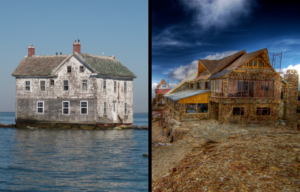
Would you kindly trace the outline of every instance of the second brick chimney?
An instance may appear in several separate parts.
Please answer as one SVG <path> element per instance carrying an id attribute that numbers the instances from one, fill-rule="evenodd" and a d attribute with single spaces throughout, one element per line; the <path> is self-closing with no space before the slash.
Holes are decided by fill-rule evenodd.
<path id="1" fill-rule="evenodd" d="M 32 57 L 30 56 L 35 55 L 35 46 L 34 48 L 32 44 L 30 44 L 30 46 L 28 48 L 28 57 Z"/>
<path id="2" fill-rule="evenodd" d="M 76 42 L 76 39 L 75 42 L 73 44 L 73 52 L 76 52 L 80 54 L 81 52 L 81 43 L 80 42 Z"/>

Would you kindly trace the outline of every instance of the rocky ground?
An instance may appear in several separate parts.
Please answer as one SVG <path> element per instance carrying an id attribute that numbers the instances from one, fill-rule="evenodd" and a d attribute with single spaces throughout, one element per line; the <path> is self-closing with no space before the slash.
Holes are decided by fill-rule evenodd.
<path id="1" fill-rule="evenodd" d="M 176 134 L 175 142 L 169 143 L 170 139 L 166 135 L 167 132 L 165 128 L 163 137 L 161 133 L 162 126 L 158 126 L 158 122 L 152 122 L 152 190 L 155 191 L 299 191 L 300 185 L 300 135 L 298 131 L 293 131 L 288 128 L 283 126 L 265 125 L 248 125 L 247 127 L 239 125 L 231 125 L 219 124 L 217 121 L 211 120 L 205 121 L 197 121 L 183 122 L 181 126 L 174 125 L 173 130 Z"/>

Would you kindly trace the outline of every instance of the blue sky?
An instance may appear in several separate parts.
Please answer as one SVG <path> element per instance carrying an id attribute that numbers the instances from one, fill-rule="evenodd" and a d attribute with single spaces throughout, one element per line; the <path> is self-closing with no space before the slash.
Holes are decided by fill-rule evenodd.
<path id="1" fill-rule="evenodd" d="M 72 44 L 76 38 L 81 40 L 81 52 L 90 54 L 101 55 L 103 51 L 105 56 L 115 55 L 118 60 L 136 74 L 137 78 L 134 81 L 134 112 L 148 112 L 148 2 L 137 0 L 96 0 L 82 1 L 70 0 L 60 1 L 56 0 L 42 1 L 32 0 L 30 1 L 1 1 L 0 12 L 0 62 L 1 66 L 0 75 L 0 111 L 14 111 L 15 107 L 15 78 L 11 76 L 12 73 L 24 57 L 28 52 L 27 47 L 31 44 L 35 45 L 35 55 L 53 55 L 57 52 L 62 52 L 62 54 L 70 54 L 73 50 Z"/>
<path id="2" fill-rule="evenodd" d="M 182 79 L 191 71 L 196 68 L 198 59 L 219 59 L 244 49 L 249 53 L 260 49 L 267 48 L 271 63 L 273 53 L 277 54 L 282 51 L 282 69 L 291 68 L 296 68 L 300 74 L 300 2 L 286 0 L 279 2 L 271 0 L 200 0 L 189 1 L 181 0 L 153 0 L 151 5 L 152 9 L 151 13 L 152 21 L 151 25 L 152 29 L 152 89 L 163 79 L 167 79 L 170 84 L 176 84 Z"/>

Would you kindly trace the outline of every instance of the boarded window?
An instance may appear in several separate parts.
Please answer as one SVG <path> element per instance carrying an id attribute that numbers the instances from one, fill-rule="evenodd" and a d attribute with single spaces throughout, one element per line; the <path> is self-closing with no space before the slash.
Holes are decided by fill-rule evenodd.
<path id="1" fill-rule="evenodd" d="M 88 102 L 86 101 L 81 101 L 80 105 L 81 109 L 81 114 L 88 114 Z"/>
<path id="2" fill-rule="evenodd" d="M 270 115 L 270 108 L 257 108 L 256 115 Z"/>
<path id="3" fill-rule="evenodd" d="M 244 115 L 244 108 L 242 107 L 234 107 L 233 110 L 233 115 Z"/>
<path id="4" fill-rule="evenodd" d="M 69 114 L 69 101 L 63 101 L 62 104 L 62 114 L 67 115 Z"/>
<path id="5" fill-rule="evenodd" d="M 127 103 L 124 104 L 125 114 L 127 114 Z"/>
<path id="6" fill-rule="evenodd" d="M 67 91 L 68 91 L 68 80 L 64 80 L 64 90 Z"/>
<path id="7" fill-rule="evenodd" d="M 87 80 L 82 80 L 82 89 L 83 91 L 87 91 Z"/>
<path id="8" fill-rule="evenodd" d="M 104 114 L 106 114 L 106 102 L 104 102 Z"/>
<path id="9" fill-rule="evenodd" d="M 45 81 L 40 81 L 40 87 L 41 91 L 45 91 Z"/>
<path id="10" fill-rule="evenodd" d="M 197 113 L 197 104 L 186 104 L 186 113 Z"/>
<path id="11" fill-rule="evenodd" d="M 37 113 L 44 113 L 44 102 L 42 101 L 38 101 L 37 104 Z"/>
<path id="12" fill-rule="evenodd" d="M 84 72 L 84 66 L 80 66 L 80 72 Z"/>
<path id="13" fill-rule="evenodd" d="M 50 81 L 50 86 L 54 86 L 54 80 L 52 78 Z"/>
<path id="14" fill-rule="evenodd" d="M 106 80 L 104 80 L 103 85 L 103 90 L 106 90 Z"/>
<path id="15" fill-rule="evenodd" d="M 124 82 L 124 93 L 128 92 L 127 91 L 127 82 Z"/>
<path id="16" fill-rule="evenodd" d="M 70 73 L 71 73 L 71 66 L 67 66 L 67 72 Z"/>
<path id="17" fill-rule="evenodd" d="M 30 91 L 30 81 L 25 81 L 25 90 Z"/>

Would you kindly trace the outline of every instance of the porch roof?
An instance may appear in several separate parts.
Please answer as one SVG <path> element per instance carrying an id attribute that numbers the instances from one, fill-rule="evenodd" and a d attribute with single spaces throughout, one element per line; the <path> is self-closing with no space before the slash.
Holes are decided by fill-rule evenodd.
<path id="1" fill-rule="evenodd" d="M 210 92 L 210 90 L 185 90 L 183 91 L 182 91 L 170 94 L 171 95 L 165 95 L 164 97 L 168 98 L 172 100 L 177 101 L 181 99 L 186 98 L 197 95 L 205 93 Z"/>

